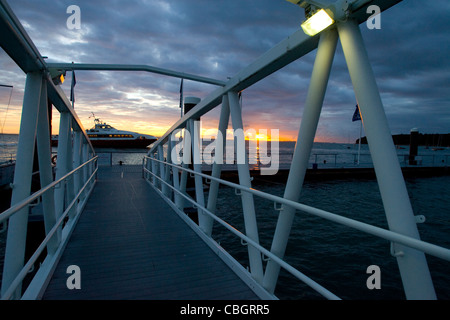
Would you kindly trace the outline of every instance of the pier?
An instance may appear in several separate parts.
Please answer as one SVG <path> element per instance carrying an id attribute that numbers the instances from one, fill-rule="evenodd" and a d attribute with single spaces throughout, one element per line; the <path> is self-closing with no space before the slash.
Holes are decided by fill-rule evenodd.
<path id="1" fill-rule="evenodd" d="M 326 9 L 333 17 L 328 27 L 312 34 L 299 29 L 269 50 L 234 76 L 224 81 L 152 66 L 99 64 L 47 63 L 5 0 L 0 0 L 0 20 L 1 46 L 26 75 L 22 113 L 10 208 L 0 213 L 0 223 L 7 226 L 1 296 L 3 300 L 65 299 L 211 300 L 275 300 L 280 271 L 287 272 L 322 298 L 339 301 L 339 296 L 311 277 L 303 270 L 288 263 L 285 254 L 294 217 L 299 213 L 347 227 L 353 231 L 380 238 L 388 243 L 387 250 L 398 267 L 406 299 L 437 299 L 426 256 L 450 261 L 450 249 L 421 240 L 417 226 L 424 219 L 414 215 L 397 154 L 359 25 L 366 20 L 368 5 L 377 5 L 382 12 L 397 4 L 398 0 L 372 0 L 340 1 L 323 8 L 314 1 L 290 1 L 301 6 L 313 15 Z M 146 72 L 214 85 L 214 90 L 205 97 L 184 97 L 185 112 L 148 150 L 139 166 L 101 166 L 96 152 L 71 102 L 60 86 L 64 73 L 77 70 L 111 72 Z M 238 154 L 234 179 L 229 179 L 219 160 L 213 163 L 210 171 L 202 169 L 199 145 L 201 133 L 196 121 L 216 107 L 219 111 L 218 132 L 225 138 L 229 123 L 235 132 L 243 132 L 244 122 L 239 96 L 241 92 L 316 49 L 316 54 L 295 149 L 288 170 L 284 171 L 284 194 L 280 196 L 260 191 L 253 187 L 256 182 L 244 153 Z M 338 39 L 341 43 L 364 125 L 373 165 L 373 171 L 379 187 L 387 229 L 298 202 L 307 175 L 326 172 L 318 165 L 311 171 L 309 161 Z M 216 214 L 221 185 L 233 189 L 240 205 L 239 215 L 245 224 L 240 231 Z M 255 203 L 260 199 L 267 201 L 277 218 L 270 247 L 262 247 Z M 214 239 L 214 228 L 217 224 L 235 237 L 245 249 L 248 265 L 242 265 Z M 29 254 L 29 223 L 37 207 L 42 214 L 42 238 Z M 50 113 L 54 108 L 60 113 L 58 143 L 56 164 L 52 162 Z M 183 155 L 180 163 L 173 159 L 174 135 L 183 130 Z M 40 190 L 32 190 L 33 168 L 38 163 Z M 244 135 L 235 135 L 236 146 L 245 146 Z M 265 176 L 275 173 L 274 168 L 263 170 Z M 225 150 L 218 148 L 214 154 L 223 156 Z"/>

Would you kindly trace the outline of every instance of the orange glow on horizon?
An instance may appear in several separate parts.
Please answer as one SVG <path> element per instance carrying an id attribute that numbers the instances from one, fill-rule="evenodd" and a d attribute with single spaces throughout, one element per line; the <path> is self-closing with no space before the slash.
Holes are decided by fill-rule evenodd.
<path id="1" fill-rule="evenodd" d="M 156 117 L 150 122 L 145 119 L 137 120 L 131 117 L 124 117 L 120 115 L 114 115 L 108 118 L 100 117 L 100 118 L 117 129 L 137 132 L 143 134 L 148 134 L 160 138 L 171 128 L 173 122 L 178 119 L 176 117 L 160 119 Z M 244 130 L 246 140 L 271 141 L 270 131 L 278 128 L 264 128 L 264 125 L 259 126 L 256 124 L 250 123 L 245 126 L 251 128 L 258 128 L 253 130 Z M 19 134 L 21 113 L 11 108 L 7 116 L 7 120 L 3 129 L 3 133 L 8 134 Z M 213 122 L 209 124 L 202 120 L 201 128 L 202 136 L 202 140 L 215 139 L 217 133 L 217 125 Z M 294 130 L 279 129 L 279 134 L 278 141 L 296 141 L 298 133 Z M 52 123 L 52 134 L 58 134 L 59 128 L 59 112 L 54 109 Z M 331 137 L 317 134 L 314 142 L 340 142 L 339 137 Z M 80 115 L 79 116 L 85 129 L 89 129 L 93 127 L 93 119 Z"/>

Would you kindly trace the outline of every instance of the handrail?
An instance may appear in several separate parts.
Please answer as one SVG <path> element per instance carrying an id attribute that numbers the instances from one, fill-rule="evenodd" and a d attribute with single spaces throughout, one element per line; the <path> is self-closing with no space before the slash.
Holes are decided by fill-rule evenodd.
<path id="1" fill-rule="evenodd" d="M 31 195 L 20 202 L 14 205 L 1 213 L 0 214 L 0 222 L 5 220 L 18 211 L 26 206 L 46 192 L 68 178 L 70 176 L 89 163 L 98 159 L 98 156 L 95 156 L 81 165 L 75 169 L 71 171 L 59 179 L 55 181 L 43 188 L 37 191 Z"/>
<path id="2" fill-rule="evenodd" d="M 58 220 L 49 232 L 36 250 L 21 270 L 0 299 L 5 300 L 9 300 L 18 286 L 20 285 L 27 274 L 29 269 L 31 268 L 45 248 L 50 240 L 54 235 L 69 213 L 77 201 L 98 171 L 98 168 L 96 168 L 89 178 L 71 202 Z M 60 179 L 62 181 L 67 176 L 73 173 L 77 170 L 83 167 L 87 163 L 91 162 L 91 159 L 64 177 Z M 48 191 L 50 187 L 44 191 L 42 192 Z M 52 183 L 53 187 L 57 185 Z"/>
<path id="3" fill-rule="evenodd" d="M 245 235 L 229 224 L 225 221 L 218 217 L 213 213 L 203 206 L 199 204 L 191 198 L 182 193 L 181 191 L 172 186 L 154 173 L 144 167 L 143 170 L 155 176 L 159 180 L 178 193 L 184 198 L 206 213 L 215 220 L 234 234 L 251 245 L 257 249 L 262 253 L 269 258 L 274 260 L 282 267 L 296 277 L 325 297 L 331 300 L 340 300 L 340 298 L 335 295 L 331 292 L 301 272 L 290 265 L 250 238 Z"/>
<path id="4" fill-rule="evenodd" d="M 81 70 L 114 71 L 142 71 L 164 75 L 178 78 L 185 79 L 214 85 L 225 86 L 225 81 L 210 78 L 182 72 L 179 72 L 171 70 L 147 65 L 118 64 L 97 64 L 75 63 L 48 63 L 48 68 L 54 68 L 60 70 Z"/>
<path id="5" fill-rule="evenodd" d="M 299 210 L 355 229 L 393 242 L 400 243 L 404 245 L 445 260 L 450 261 L 450 250 L 433 244 L 378 227 L 352 219 L 348 218 L 306 205 L 302 204 L 260 191 L 217 178 L 186 168 L 146 156 L 145 158 L 171 166 L 185 171 L 220 183 L 255 195 L 282 204 L 292 207 Z"/>
<path id="6" fill-rule="evenodd" d="M 12 10 L 6 0 L 0 0 L 0 12 L 2 19 L 0 21 L 8 21 L 1 27 L 7 28 L 10 34 L 14 34 L 14 43 L 10 42 L 8 46 L 4 46 L 3 42 L 1 43 L 6 52 L 12 57 L 20 68 L 26 73 L 45 69 L 46 65 L 45 61 L 32 41 L 17 17 Z M 5 39 L 10 40 L 9 38 L 5 37 Z M 20 57 L 17 60 L 16 57 Z"/>
<path id="7" fill-rule="evenodd" d="M 95 154 L 94 149 L 90 141 L 80 120 L 71 106 L 66 96 L 60 87 L 55 85 L 49 75 L 49 68 L 47 64 L 19 20 L 5 0 L 0 0 L 0 33 L 2 33 L 0 40 L 1 46 L 16 63 L 25 73 L 40 71 L 46 77 L 47 83 L 48 95 L 51 101 L 60 112 L 69 112 L 74 120 L 73 126 L 75 131 L 81 131 L 91 150 Z"/>
<path id="8" fill-rule="evenodd" d="M 147 156 L 145 156 L 143 163 L 143 173 L 147 172 L 167 186 L 217 222 L 253 247 L 314 290 L 323 296 L 328 299 L 336 300 L 340 298 L 268 250 L 220 218 L 180 190 L 176 188 L 157 174 L 146 168 L 146 160 L 156 161 L 161 164 L 170 166 L 184 171 L 228 186 L 281 204 L 289 206 L 302 211 L 355 229 L 384 239 L 389 240 L 393 243 L 400 243 L 404 245 L 421 251 L 445 260 L 450 261 L 450 250 L 436 245 L 375 226 L 319 209 L 302 204 L 234 183 L 211 176 L 186 168 Z M 166 196 L 161 190 L 160 195 Z M 148 183 L 153 183 L 147 178 Z M 157 186 L 153 186 L 158 190 Z"/>

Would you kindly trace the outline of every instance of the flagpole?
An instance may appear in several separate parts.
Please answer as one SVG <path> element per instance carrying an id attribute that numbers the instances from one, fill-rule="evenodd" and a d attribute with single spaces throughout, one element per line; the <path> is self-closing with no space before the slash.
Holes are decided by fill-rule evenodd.
<path id="1" fill-rule="evenodd" d="M 358 151 L 357 164 L 359 167 L 360 161 L 361 142 L 362 134 L 362 120 L 361 115 L 359 109 L 358 102 L 356 105 L 356 108 L 352 118 L 352 121 L 360 121 L 360 125 L 359 142 Z"/>
<path id="2" fill-rule="evenodd" d="M 183 83 L 184 79 L 182 78 L 181 77 L 180 90 L 180 119 L 181 117 L 182 119 L 184 111 L 183 113 L 184 108 L 183 107 L 184 103 L 183 103 L 184 98 L 183 96 L 184 92 Z M 182 140 L 185 135 L 183 135 L 183 131 L 181 129 L 180 133 L 180 137 Z M 185 129 L 186 131 L 186 128 Z M 184 153 L 184 150 L 183 151 Z"/>
<path id="3" fill-rule="evenodd" d="M 180 116 L 182 119 L 183 115 L 183 97 L 184 99 L 183 94 L 183 79 L 184 81 L 183 77 L 181 80 L 180 89 L 180 110 L 181 108 L 180 113 L 181 113 Z"/>
<path id="4" fill-rule="evenodd" d="M 362 120 L 360 123 L 359 143 L 358 152 L 358 156 L 357 163 L 359 166 L 360 162 L 360 155 L 361 145 L 362 129 Z"/>
<path id="5" fill-rule="evenodd" d="M 72 74 L 71 87 L 71 94 L 70 99 L 72 103 L 72 107 L 74 110 L 74 105 L 75 97 L 74 88 L 76 84 L 75 72 L 73 68 L 72 70 Z M 73 61 L 72 64 L 74 63 Z"/>

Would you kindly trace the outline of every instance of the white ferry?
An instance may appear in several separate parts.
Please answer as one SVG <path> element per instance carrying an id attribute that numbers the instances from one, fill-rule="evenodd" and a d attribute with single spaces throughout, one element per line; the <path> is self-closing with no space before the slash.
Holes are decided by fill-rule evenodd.
<path id="1" fill-rule="evenodd" d="M 104 122 L 97 118 L 94 118 L 94 127 L 90 129 L 86 130 L 86 132 L 93 146 L 93 147 L 106 148 L 145 148 L 157 140 L 155 136 L 137 133 L 130 131 L 119 130 Z M 58 139 L 57 136 L 52 136 L 52 145 L 56 147 Z"/>

